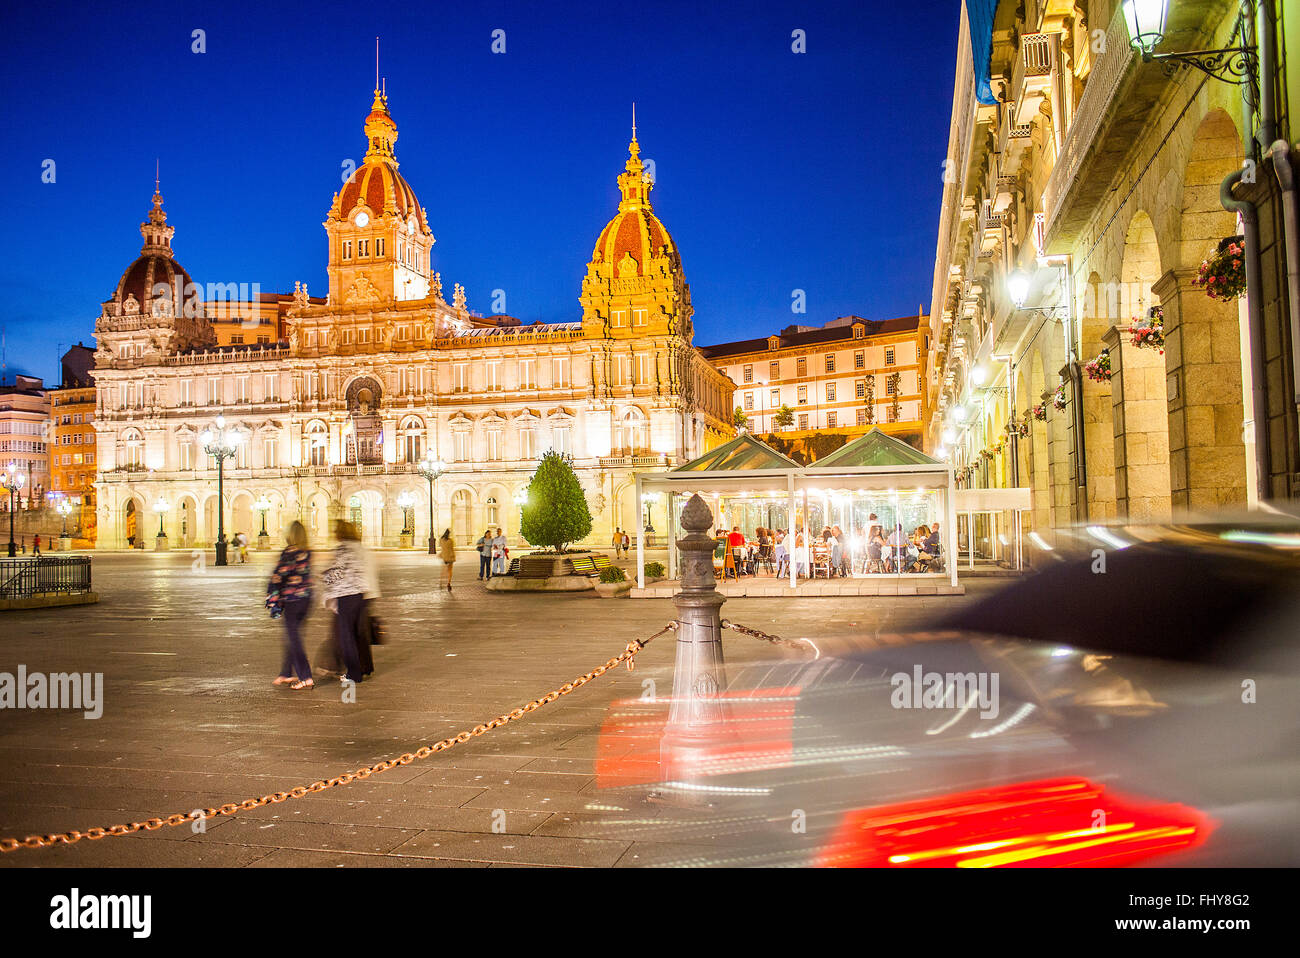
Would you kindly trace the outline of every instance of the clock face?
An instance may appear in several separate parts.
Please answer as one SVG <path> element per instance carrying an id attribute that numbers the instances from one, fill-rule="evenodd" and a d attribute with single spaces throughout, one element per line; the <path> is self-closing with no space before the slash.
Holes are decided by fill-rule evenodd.
<path id="1" fill-rule="evenodd" d="M 358 213 L 355 219 L 355 223 L 357 227 L 362 228 L 366 227 L 369 222 L 369 215 L 363 211 Z"/>

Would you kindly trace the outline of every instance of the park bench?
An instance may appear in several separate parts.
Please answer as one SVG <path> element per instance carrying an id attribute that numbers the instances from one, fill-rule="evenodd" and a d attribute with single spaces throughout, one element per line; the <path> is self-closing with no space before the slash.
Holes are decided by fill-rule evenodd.
<path id="1" fill-rule="evenodd" d="M 575 574 L 591 576 L 598 575 L 602 569 L 610 567 L 611 563 L 610 558 L 602 554 L 589 555 L 572 557 L 571 561 Z"/>

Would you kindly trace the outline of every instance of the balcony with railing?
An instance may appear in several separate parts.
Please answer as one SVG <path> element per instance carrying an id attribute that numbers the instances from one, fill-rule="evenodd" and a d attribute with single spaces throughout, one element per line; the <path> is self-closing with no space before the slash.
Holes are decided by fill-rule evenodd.
<path id="1" fill-rule="evenodd" d="M 1021 35 L 1020 47 L 1014 62 L 1011 91 L 1014 104 L 1011 111 L 1013 123 L 1018 126 L 1031 124 L 1040 104 L 1050 90 L 1057 61 L 1057 38 L 1055 34 L 1036 33 Z"/>

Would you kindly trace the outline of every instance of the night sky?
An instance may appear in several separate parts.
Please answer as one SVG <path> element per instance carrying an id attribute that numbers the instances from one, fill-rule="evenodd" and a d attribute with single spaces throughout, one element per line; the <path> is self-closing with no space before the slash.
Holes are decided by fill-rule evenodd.
<path id="1" fill-rule="evenodd" d="M 598 233 L 618 207 L 615 180 L 625 161 L 634 99 L 643 159 L 656 161 L 655 210 L 678 242 L 693 296 L 697 345 L 765 335 L 794 322 L 815 325 L 851 313 L 882 319 L 927 310 L 951 104 L 959 1 L 703 4 L 467 3 L 149 4 L 10 6 L 2 36 L 5 146 L 0 161 L 6 192 L 0 284 L 7 378 L 21 371 L 53 379 L 60 347 L 93 340 L 94 318 L 139 250 L 157 159 L 176 255 L 198 283 L 260 283 L 262 292 L 289 291 L 302 279 L 316 296 L 327 293 L 324 220 L 347 158 L 360 163 L 374 77 L 374 37 L 378 35 L 401 168 L 428 212 L 446 293 L 462 282 L 470 309 L 490 315 L 493 289 L 506 291 L 506 311 L 526 322 L 578 320 L 580 283 Z M 806 290 L 807 314 L 791 314 L 791 290 Z M 806 30 L 807 54 L 790 51 L 795 28 Z M 195 28 L 206 30 L 206 54 L 190 52 Z M 489 50 L 497 27 L 506 31 L 506 54 Z M 42 184 L 42 163 L 54 159 L 56 183 Z"/>

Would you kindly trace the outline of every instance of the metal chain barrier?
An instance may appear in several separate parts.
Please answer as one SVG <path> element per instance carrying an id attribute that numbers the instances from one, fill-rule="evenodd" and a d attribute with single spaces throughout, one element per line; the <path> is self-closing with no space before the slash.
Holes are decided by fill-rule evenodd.
<path id="1" fill-rule="evenodd" d="M 44 848 L 59 844 L 72 844 L 83 839 L 96 840 L 106 837 L 132 834 L 142 830 L 153 831 L 166 826 L 174 827 L 198 820 L 204 820 L 279 803 L 371 777 L 399 766 L 404 766 L 459 745 L 518 719 L 580 688 L 623 663 L 633 670 L 635 657 L 655 638 L 678 629 L 678 622 L 672 622 L 646 639 L 630 641 L 623 653 L 539 698 L 456 735 L 392 758 L 328 779 L 263 796 L 190 813 L 176 813 L 163 818 L 152 818 L 141 822 L 89 828 L 83 832 L 75 830 L 57 834 L 28 836 L 24 839 L 0 838 L 0 852 L 12 852 L 22 848 Z"/>
<path id="2" fill-rule="evenodd" d="M 815 657 L 820 657 L 820 651 L 808 639 L 792 640 L 773 635 L 759 630 L 734 623 L 729 620 L 724 619 L 720 622 L 721 627 L 772 644 L 807 652 L 811 651 Z"/>

